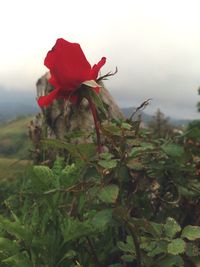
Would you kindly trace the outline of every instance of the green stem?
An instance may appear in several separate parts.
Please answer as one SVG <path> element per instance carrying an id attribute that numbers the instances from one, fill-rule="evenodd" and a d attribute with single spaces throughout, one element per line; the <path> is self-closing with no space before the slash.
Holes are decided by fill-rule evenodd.
<path id="1" fill-rule="evenodd" d="M 86 237 L 90 250 L 90 252 L 92 256 L 96 267 L 102 267 L 102 266 L 99 260 L 93 245 L 92 242 L 89 237 Z"/>
<path id="2" fill-rule="evenodd" d="M 135 233 L 135 227 L 132 223 L 128 222 L 125 223 L 127 223 L 127 227 L 129 230 L 133 239 L 135 247 L 136 253 L 137 267 L 141 267 L 143 266 L 142 264 L 141 253 L 139 241 L 137 235 Z"/>

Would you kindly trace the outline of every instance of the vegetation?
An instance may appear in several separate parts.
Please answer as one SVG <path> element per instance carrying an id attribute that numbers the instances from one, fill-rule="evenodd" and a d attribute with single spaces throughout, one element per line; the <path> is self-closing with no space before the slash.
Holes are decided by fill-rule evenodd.
<path id="1" fill-rule="evenodd" d="M 40 164 L 32 167 L 25 179 L 19 179 L 12 184 L 4 182 L 5 193 L 2 195 L 0 223 L 0 261 L 2 267 L 11 266 L 29 267 L 33 266 L 42 267 L 62 267 L 66 266 L 99 267 L 151 267 L 192 266 L 200 255 L 200 219 L 199 214 L 200 186 L 199 173 L 200 165 L 199 142 L 199 121 L 190 126 L 183 133 L 174 134 L 173 138 L 155 138 L 151 131 L 138 128 L 138 122 L 119 121 L 105 122 L 101 123 L 101 131 L 104 141 L 103 154 L 96 153 L 97 148 L 95 143 L 74 145 L 70 142 L 54 140 L 44 140 L 41 144 L 44 151 L 52 147 L 59 155 L 51 167 Z M 70 138 L 76 138 L 77 133 L 73 134 Z"/>
<path id="2" fill-rule="evenodd" d="M 165 115 L 158 109 L 150 122 L 149 121 L 148 127 L 152 130 L 152 134 L 157 138 L 161 138 L 162 137 L 164 138 L 172 136 L 174 127 L 169 123 L 169 119 L 165 117 Z"/>
<path id="3" fill-rule="evenodd" d="M 21 158 L 28 158 L 28 151 L 31 147 L 31 143 L 28 136 L 28 125 L 32 117 L 28 116 L 29 117 L 21 117 L 6 123 L 0 126 L 0 153 L 1 157 L 10 158 L 14 158 L 18 159 Z"/>

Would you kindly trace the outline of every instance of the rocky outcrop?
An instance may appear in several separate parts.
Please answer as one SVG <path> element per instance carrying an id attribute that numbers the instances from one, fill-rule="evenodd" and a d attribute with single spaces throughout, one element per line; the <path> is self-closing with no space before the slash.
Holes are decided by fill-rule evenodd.
<path id="1" fill-rule="evenodd" d="M 54 103 L 48 107 L 41 109 L 42 115 L 36 116 L 35 120 L 31 122 L 29 129 L 29 133 L 32 140 L 35 145 L 38 154 L 39 152 L 39 142 L 42 137 L 45 127 L 45 134 L 47 138 L 65 139 L 66 136 L 73 132 L 80 131 L 90 132 L 94 130 L 94 122 L 87 99 L 83 99 L 79 106 L 75 106 L 68 101 L 60 100 L 62 101 L 54 101 Z M 107 89 L 102 85 L 100 96 L 105 107 L 106 112 L 105 116 L 106 120 L 110 120 L 114 118 L 123 118 L 123 115 L 120 109 Z M 37 81 L 36 85 L 37 93 L 37 97 L 46 95 L 54 89 L 49 83 L 50 74 L 46 73 Z M 77 143 L 90 142 L 89 138 L 86 134 L 86 136 L 79 138 L 73 140 Z"/>

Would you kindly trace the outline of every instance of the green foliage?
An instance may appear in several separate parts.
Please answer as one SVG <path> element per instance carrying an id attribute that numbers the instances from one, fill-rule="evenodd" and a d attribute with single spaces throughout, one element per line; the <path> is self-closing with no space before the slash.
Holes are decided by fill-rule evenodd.
<path id="1" fill-rule="evenodd" d="M 9 266 L 36 267 L 87 267 L 182 267 L 188 261 L 192 262 L 200 255 L 199 248 L 200 237 L 199 216 L 200 181 L 199 182 L 200 157 L 199 152 L 195 148 L 198 142 L 197 137 L 191 138 L 191 131 L 186 130 L 181 136 L 170 139 L 154 138 L 148 130 L 139 131 L 137 123 L 118 120 L 111 122 L 105 122 L 101 124 L 101 131 L 105 144 L 103 148 L 105 152 L 98 155 L 96 144 L 76 144 L 70 143 L 70 136 L 67 141 L 45 140 L 43 146 L 67 153 L 66 159 L 58 156 L 52 166 L 38 165 L 32 167 L 27 177 L 11 188 L 7 185 L 5 192 L 1 195 L 0 236 L 0 265 L 4 267 Z"/>
<path id="2" fill-rule="evenodd" d="M 198 226 L 193 226 L 189 225 L 187 226 L 183 229 L 181 237 L 183 238 L 187 238 L 189 240 L 193 240 L 200 239 L 200 227 Z"/>
<path id="3" fill-rule="evenodd" d="M 115 203 L 115 202 L 117 198 L 119 193 L 119 189 L 117 185 L 111 185 L 113 184 L 106 186 L 102 188 L 99 192 L 99 199 L 106 203 Z"/>

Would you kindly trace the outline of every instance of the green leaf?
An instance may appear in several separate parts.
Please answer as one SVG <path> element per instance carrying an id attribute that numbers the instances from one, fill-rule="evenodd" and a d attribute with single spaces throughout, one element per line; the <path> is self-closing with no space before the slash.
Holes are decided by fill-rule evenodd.
<path id="1" fill-rule="evenodd" d="M 45 166 L 34 166 L 33 169 L 33 174 L 35 175 L 32 175 L 31 180 L 32 191 L 34 192 L 41 193 L 44 191 L 45 191 L 49 190 L 55 179 L 52 171 L 49 167 Z"/>
<path id="2" fill-rule="evenodd" d="M 118 263 L 114 264 L 112 264 L 107 267 L 122 267 L 124 266 Z"/>
<path id="3" fill-rule="evenodd" d="M 98 94 L 93 90 L 89 90 L 91 89 L 87 90 L 87 93 L 85 90 L 86 95 L 88 92 L 88 94 L 91 98 L 97 109 L 98 108 L 103 114 L 107 114 L 106 110 L 104 106 L 104 101 L 103 103 L 102 99 L 99 94 Z"/>
<path id="4" fill-rule="evenodd" d="M 60 263 L 67 259 L 72 259 L 76 257 L 77 253 L 73 250 L 69 250 L 68 252 L 64 254 L 63 258 L 59 261 L 58 265 L 60 265 Z"/>
<path id="5" fill-rule="evenodd" d="M 103 134 L 111 136 L 113 135 L 116 136 L 121 136 L 121 132 L 120 128 L 113 123 L 108 122 L 110 123 L 105 122 L 107 123 L 102 123 L 101 125 L 101 129 L 103 133 Z"/>
<path id="6" fill-rule="evenodd" d="M 59 140 L 45 139 L 47 140 L 43 140 L 42 143 L 45 146 L 49 146 L 55 148 L 62 149 L 66 149 L 71 155 L 73 157 L 76 159 L 80 159 L 84 161 L 87 160 L 88 160 L 95 156 L 97 151 L 97 147 L 94 143 L 90 143 L 84 144 L 86 143 L 80 144 L 73 144 L 69 143 Z"/>
<path id="7" fill-rule="evenodd" d="M 142 153 L 146 152 L 145 151 L 149 150 L 149 147 L 133 147 L 130 153 L 130 157 L 134 157 L 133 158 L 137 156 Z"/>
<path id="8" fill-rule="evenodd" d="M 182 232 L 181 237 L 183 238 L 187 238 L 189 240 L 193 240 L 200 239 L 200 228 L 199 226 L 195 226 L 189 225 L 185 227 Z"/>
<path id="9" fill-rule="evenodd" d="M 75 241 L 76 239 L 80 239 L 81 237 L 85 237 L 90 235 L 96 233 L 97 231 L 89 220 L 83 221 L 82 222 L 76 219 L 68 218 L 66 218 L 63 222 L 62 227 L 61 225 L 63 235 L 64 237 L 64 242 Z"/>
<path id="10" fill-rule="evenodd" d="M 52 178 L 53 176 L 52 170 L 49 167 L 45 166 L 34 166 L 33 170 L 34 170 L 35 175 L 41 178 L 42 179 L 48 180 Z"/>
<path id="11" fill-rule="evenodd" d="M 181 229 L 180 225 L 175 221 L 176 220 L 170 217 L 168 217 L 166 221 L 166 224 L 164 226 L 165 233 L 167 237 L 172 238 L 179 232 L 181 231 Z"/>
<path id="12" fill-rule="evenodd" d="M 3 260 L 2 263 L 10 264 L 7 266 L 13 266 L 11 267 L 17 266 L 15 267 L 21 266 L 26 267 L 30 267 L 32 264 L 29 259 L 28 253 L 26 252 L 20 252 L 20 253 L 13 255 Z"/>
<path id="13" fill-rule="evenodd" d="M 120 257 L 122 258 L 121 259 L 126 262 L 131 262 L 136 258 L 132 255 L 124 255 Z"/>
<path id="14" fill-rule="evenodd" d="M 143 164 L 136 159 L 129 159 L 126 164 L 126 165 L 129 169 L 139 171 L 144 169 L 145 167 Z"/>
<path id="15" fill-rule="evenodd" d="M 96 213 L 92 220 L 92 224 L 97 228 L 102 229 L 104 228 L 110 224 L 112 220 L 112 209 L 104 209 L 106 210 L 102 210 Z"/>
<path id="16" fill-rule="evenodd" d="M 180 238 L 179 238 L 172 240 L 173 241 L 169 244 L 168 245 L 167 250 L 169 254 L 176 255 L 180 254 L 185 252 L 186 247 L 186 243 Z"/>
<path id="17" fill-rule="evenodd" d="M 110 185 L 106 186 L 100 190 L 98 197 L 104 202 L 107 203 L 115 203 L 116 200 L 118 196 L 119 192 L 119 188 L 118 186 L 113 184 L 114 185 Z"/>
<path id="18" fill-rule="evenodd" d="M 187 243 L 186 251 L 186 255 L 190 257 L 195 257 L 200 256 L 200 248 L 199 248 L 194 244 L 190 242 L 191 243 Z"/>
<path id="19" fill-rule="evenodd" d="M 149 230 L 149 234 L 150 232 L 153 236 L 157 237 L 160 237 L 162 235 L 163 231 L 163 226 L 164 225 L 153 222 L 149 222 L 149 227 L 147 226 L 145 230 Z M 147 222 L 146 224 L 148 225 Z"/>
<path id="20" fill-rule="evenodd" d="M 16 241 L 14 240 L 12 241 L 6 238 L 0 237 L 0 251 L 6 252 L 9 253 L 7 252 L 14 254 L 19 252 L 20 248 Z"/>
<path id="21" fill-rule="evenodd" d="M 182 146 L 175 144 L 166 144 L 162 146 L 163 151 L 169 156 L 174 157 L 180 157 L 184 154 L 184 150 Z"/>
<path id="22" fill-rule="evenodd" d="M 126 253 L 131 253 L 129 254 L 135 255 L 135 248 L 134 244 L 126 242 L 119 241 L 118 243 L 117 241 L 117 247 L 121 250 Z"/>
<path id="23" fill-rule="evenodd" d="M 169 256 L 171 255 L 167 255 L 165 259 L 161 260 L 158 263 L 157 261 L 157 266 L 164 267 L 183 267 L 184 265 L 184 263 L 182 259 L 179 255 L 173 256 L 174 255 Z"/>
<path id="24" fill-rule="evenodd" d="M 129 130 L 133 127 L 128 123 L 124 122 L 121 124 L 121 128 Z"/>
<path id="25" fill-rule="evenodd" d="M 100 156 L 100 158 L 105 160 L 109 160 L 113 158 L 113 154 L 112 154 L 108 152 L 104 152 L 106 153 L 101 153 Z"/>
<path id="26" fill-rule="evenodd" d="M 80 172 L 81 170 L 78 166 L 73 163 L 71 165 L 67 165 L 62 171 L 61 173 L 60 180 L 61 186 L 66 187 L 68 187 L 74 185 L 76 183 L 80 176 Z"/>
<path id="27" fill-rule="evenodd" d="M 2 216 L 0 216 L 0 228 L 4 230 L 17 239 L 22 240 L 26 240 L 27 242 L 29 241 L 31 237 L 29 232 L 25 226 L 24 227 L 21 223 L 14 221 L 16 222 L 9 221 L 11 220 L 6 219 Z"/>
<path id="28" fill-rule="evenodd" d="M 98 163 L 99 165 L 106 169 L 112 169 L 116 167 L 117 165 L 117 160 L 113 159 L 109 160 L 99 160 Z"/>
<path id="29" fill-rule="evenodd" d="M 160 242 L 155 242 L 155 246 L 156 247 L 152 248 L 152 250 L 148 252 L 148 256 L 153 257 L 160 254 L 165 253 L 166 255 L 167 251 L 167 243 L 164 241 L 158 241 Z"/>

